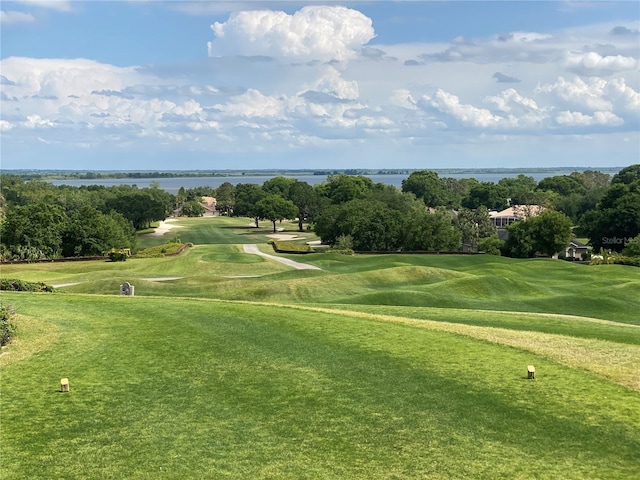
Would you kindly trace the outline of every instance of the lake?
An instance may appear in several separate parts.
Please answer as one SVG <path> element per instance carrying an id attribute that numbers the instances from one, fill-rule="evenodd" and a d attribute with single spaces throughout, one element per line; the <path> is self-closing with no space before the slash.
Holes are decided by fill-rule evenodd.
<path id="1" fill-rule="evenodd" d="M 226 181 L 234 185 L 241 183 L 249 183 L 261 185 L 266 181 L 278 175 L 238 175 L 236 176 L 185 177 L 161 178 L 141 178 L 133 179 L 129 178 L 113 179 L 78 179 L 49 181 L 54 185 L 67 185 L 77 187 L 84 185 L 101 185 L 105 186 L 130 185 L 135 185 L 140 188 L 150 187 L 151 182 L 158 182 L 161 188 L 172 194 L 177 194 L 181 186 L 187 189 L 205 186 L 216 188 Z M 549 176 L 566 175 L 580 169 L 573 169 L 538 172 L 525 171 L 480 173 L 448 173 L 438 174 L 442 178 L 474 178 L 479 181 L 496 183 L 503 178 L 516 177 L 521 173 L 533 177 L 537 182 Z M 409 174 L 379 174 L 375 175 L 366 175 L 375 183 L 381 183 L 401 187 L 403 180 L 407 178 Z M 288 178 L 292 178 L 313 185 L 321 183 L 327 180 L 327 175 L 280 175 Z M 606 173 L 612 173 L 607 169 L 598 169 Z"/>

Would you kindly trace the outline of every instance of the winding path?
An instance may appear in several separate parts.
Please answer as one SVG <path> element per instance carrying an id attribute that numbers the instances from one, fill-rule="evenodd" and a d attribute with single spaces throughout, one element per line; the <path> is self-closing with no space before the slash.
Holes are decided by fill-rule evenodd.
<path id="1" fill-rule="evenodd" d="M 314 265 L 307 264 L 298 262 L 285 258 L 267 254 L 260 251 L 256 244 L 243 244 L 244 252 L 261 256 L 284 264 L 299 270 L 309 269 L 310 270 L 321 270 L 320 268 Z"/>

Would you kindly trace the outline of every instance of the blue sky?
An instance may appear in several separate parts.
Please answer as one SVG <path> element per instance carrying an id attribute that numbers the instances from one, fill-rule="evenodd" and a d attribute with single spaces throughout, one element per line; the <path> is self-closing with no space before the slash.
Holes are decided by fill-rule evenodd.
<path id="1" fill-rule="evenodd" d="M 640 162 L 640 7 L 637 2 L 538 1 L 534 2 L 430 2 L 354 1 L 348 2 L 258 1 L 107 1 L 5 0 L 1 1 L 0 122 L 2 169 L 166 169 L 470 168 L 558 166 L 587 167 L 624 166 Z"/>

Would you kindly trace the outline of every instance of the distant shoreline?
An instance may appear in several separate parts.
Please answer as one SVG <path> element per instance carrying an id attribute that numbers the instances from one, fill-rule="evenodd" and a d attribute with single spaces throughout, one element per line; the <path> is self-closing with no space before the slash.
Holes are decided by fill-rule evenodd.
<path id="1" fill-rule="evenodd" d="M 604 173 L 615 174 L 624 167 L 537 167 L 519 168 L 515 167 L 505 168 L 454 168 L 444 169 L 440 168 L 394 169 L 260 169 L 234 170 L 95 170 L 81 169 L 77 170 L 67 169 L 62 170 L 48 169 L 23 169 L 3 170 L 2 173 L 20 176 L 26 179 L 63 180 L 138 179 L 189 178 L 212 177 L 237 177 L 248 176 L 252 177 L 295 176 L 324 176 L 340 174 L 355 175 L 409 175 L 413 172 L 423 170 L 430 170 L 436 172 L 439 176 L 454 175 L 483 174 L 527 174 L 581 172 L 588 170 L 597 171 Z"/>

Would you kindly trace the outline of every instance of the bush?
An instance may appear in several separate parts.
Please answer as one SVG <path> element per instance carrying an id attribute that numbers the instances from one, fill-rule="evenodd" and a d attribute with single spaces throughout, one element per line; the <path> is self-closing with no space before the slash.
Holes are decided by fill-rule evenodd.
<path id="1" fill-rule="evenodd" d="M 4 346 L 10 342 L 12 337 L 15 333 L 17 329 L 15 325 L 11 320 L 12 320 L 15 313 L 14 309 L 10 306 L 5 306 L 0 303 L 0 346 Z"/>
<path id="2" fill-rule="evenodd" d="M 483 252 L 487 254 L 501 256 L 501 249 L 504 244 L 505 243 L 496 236 L 491 236 L 479 240 L 478 245 L 478 251 Z"/>
<path id="3" fill-rule="evenodd" d="M 53 292 L 55 288 L 42 282 L 30 282 L 14 279 L 0 279 L 0 290 L 11 291 L 41 292 Z"/>
<path id="4" fill-rule="evenodd" d="M 273 246 L 273 247 L 276 252 L 281 253 L 310 253 L 313 251 L 309 245 L 285 241 L 280 241 L 272 240 L 268 242 Z"/>
<path id="5" fill-rule="evenodd" d="M 167 243 L 153 247 L 148 248 L 140 251 L 136 253 L 136 257 L 141 258 L 151 258 L 162 257 L 166 255 L 174 255 L 180 252 L 186 246 L 181 243 L 179 239 L 175 238 Z"/>
<path id="6" fill-rule="evenodd" d="M 115 262 L 126 261 L 127 257 L 127 253 L 122 251 L 122 250 L 113 249 L 109 252 L 108 256 L 110 260 L 110 261 Z"/>

